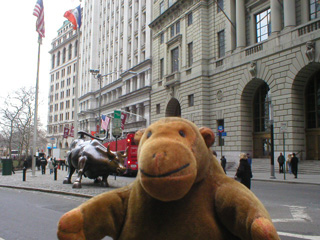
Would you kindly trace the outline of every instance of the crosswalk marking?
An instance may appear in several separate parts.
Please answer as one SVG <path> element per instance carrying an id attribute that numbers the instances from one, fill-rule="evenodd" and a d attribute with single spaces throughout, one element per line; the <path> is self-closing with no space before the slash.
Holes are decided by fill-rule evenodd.
<path id="1" fill-rule="evenodd" d="M 308 235 L 310 236 L 307 235 L 295 234 L 283 232 L 278 232 L 278 235 L 283 236 L 293 237 L 301 239 L 316 240 L 320 240 L 320 236 L 312 236 Z"/>
<path id="2" fill-rule="evenodd" d="M 279 222 L 312 222 L 312 220 L 310 216 L 305 212 L 306 207 L 299 206 L 285 205 L 283 206 L 289 207 L 292 217 L 292 218 L 274 219 L 272 219 L 272 222 L 276 223 Z"/>

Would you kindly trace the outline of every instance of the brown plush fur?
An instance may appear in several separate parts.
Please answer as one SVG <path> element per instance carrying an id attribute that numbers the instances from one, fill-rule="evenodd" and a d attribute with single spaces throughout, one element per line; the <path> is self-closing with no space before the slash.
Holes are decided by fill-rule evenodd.
<path id="1" fill-rule="evenodd" d="M 144 131 L 139 131 L 136 135 L 135 141 L 139 142 L 138 158 L 139 164 L 139 172 L 135 181 L 129 186 L 99 195 L 91 199 L 77 208 L 65 214 L 60 220 L 58 228 L 58 239 L 100 239 L 107 235 L 115 239 L 149 239 L 155 240 L 186 239 L 227 239 L 270 240 L 279 239 L 268 213 L 264 207 L 251 191 L 241 184 L 226 176 L 223 170 L 209 148 L 214 143 L 214 134 L 209 128 L 198 129 L 192 122 L 179 118 L 164 118 L 151 125 Z"/>

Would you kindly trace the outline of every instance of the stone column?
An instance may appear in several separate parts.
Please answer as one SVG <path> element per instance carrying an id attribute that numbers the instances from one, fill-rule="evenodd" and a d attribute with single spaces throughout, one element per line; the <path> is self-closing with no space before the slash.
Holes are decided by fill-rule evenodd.
<path id="1" fill-rule="evenodd" d="M 151 118 L 150 113 L 151 109 L 150 108 L 150 100 L 148 101 L 143 103 L 144 107 L 144 117 L 146 120 L 146 127 L 148 127 L 150 125 L 151 121 L 150 116 Z"/>
<path id="2" fill-rule="evenodd" d="M 241 48 L 246 46 L 246 31 L 245 24 L 246 26 L 245 19 L 245 0 L 236 0 L 236 30 L 237 48 Z"/>
<path id="3" fill-rule="evenodd" d="M 142 104 L 138 103 L 140 104 L 136 104 L 136 110 L 137 108 L 136 114 L 140 116 L 138 116 L 136 117 L 136 121 L 141 121 L 142 119 L 142 106 L 143 108 Z"/>
<path id="4" fill-rule="evenodd" d="M 281 6 L 278 0 L 271 0 L 271 32 L 273 33 L 277 33 L 281 31 Z"/>
<path id="5" fill-rule="evenodd" d="M 227 16 L 229 16 L 229 19 L 227 24 L 226 25 L 225 36 L 229 36 L 228 35 L 227 33 L 231 32 L 230 37 L 225 37 L 225 41 L 226 45 L 225 49 L 226 53 L 231 52 L 236 48 L 236 29 L 234 28 L 235 22 L 235 3 L 234 1 L 236 0 L 231 0 L 229 1 L 225 1 L 225 11 Z M 234 24 L 232 25 L 229 21 L 229 20 Z"/>
<path id="6" fill-rule="evenodd" d="M 283 0 L 284 16 L 284 27 L 292 27 L 296 26 L 296 7 L 295 0 L 285 0 L 284 2 Z"/>
<path id="7" fill-rule="evenodd" d="M 309 20 L 310 11 L 309 10 L 309 1 L 303 0 L 300 1 L 301 7 L 301 23 L 304 24 L 308 22 Z"/>

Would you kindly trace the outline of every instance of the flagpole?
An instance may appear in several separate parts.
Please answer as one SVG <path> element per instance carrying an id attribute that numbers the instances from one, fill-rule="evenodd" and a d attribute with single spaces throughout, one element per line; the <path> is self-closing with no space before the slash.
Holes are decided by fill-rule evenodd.
<path id="1" fill-rule="evenodd" d="M 79 76 L 79 70 L 80 52 L 80 30 L 81 29 L 77 28 L 77 35 L 78 33 L 77 40 L 78 41 L 77 48 L 77 57 L 76 70 L 76 74 L 75 91 L 75 96 L 74 117 L 74 138 L 75 140 L 78 136 L 77 137 L 78 131 L 78 94 Z"/>
<path id="2" fill-rule="evenodd" d="M 38 98 L 39 80 L 39 76 L 40 58 L 40 48 L 42 41 L 40 34 L 39 33 L 38 40 L 38 54 L 37 71 L 36 84 L 35 99 L 34 118 L 34 127 L 33 142 L 32 161 L 32 176 L 35 176 L 35 172 L 36 156 L 37 135 L 37 127 L 38 125 L 37 120 L 38 114 Z"/>

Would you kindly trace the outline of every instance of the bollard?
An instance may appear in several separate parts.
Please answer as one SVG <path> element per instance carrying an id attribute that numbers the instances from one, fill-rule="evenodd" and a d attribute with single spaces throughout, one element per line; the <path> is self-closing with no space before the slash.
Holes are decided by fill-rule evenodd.
<path id="1" fill-rule="evenodd" d="M 56 182 L 57 178 L 57 168 L 55 166 L 54 171 L 54 179 Z"/>
<path id="2" fill-rule="evenodd" d="M 26 168 L 23 168 L 23 181 L 26 181 Z"/>

